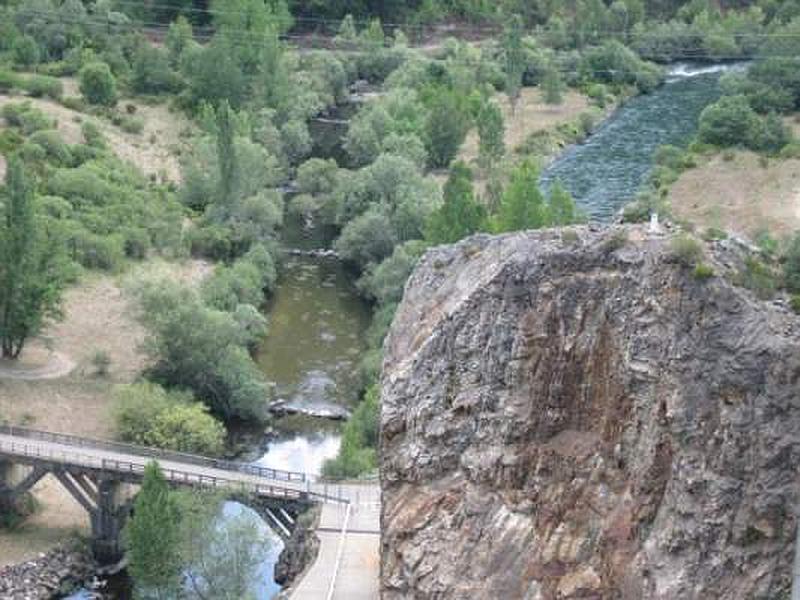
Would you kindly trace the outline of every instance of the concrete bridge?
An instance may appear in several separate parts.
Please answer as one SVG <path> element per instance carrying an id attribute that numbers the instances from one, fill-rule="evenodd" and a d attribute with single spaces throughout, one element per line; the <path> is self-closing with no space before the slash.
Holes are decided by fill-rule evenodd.
<path id="1" fill-rule="evenodd" d="M 377 485 L 333 484 L 318 481 L 303 473 L 279 470 L 243 463 L 48 432 L 13 426 L 0 426 L 0 511 L 12 509 L 17 500 L 47 474 L 52 474 L 90 515 L 93 549 L 99 561 L 106 563 L 118 561 L 124 554 L 119 537 L 148 462 L 157 460 L 167 480 L 173 485 L 224 489 L 235 499 L 253 508 L 284 538 L 289 536 L 297 514 L 313 503 L 323 503 L 323 508 L 317 534 L 322 542 L 318 558 L 293 591 L 291 598 L 366 599 L 377 598 L 379 522 L 379 491 Z"/>

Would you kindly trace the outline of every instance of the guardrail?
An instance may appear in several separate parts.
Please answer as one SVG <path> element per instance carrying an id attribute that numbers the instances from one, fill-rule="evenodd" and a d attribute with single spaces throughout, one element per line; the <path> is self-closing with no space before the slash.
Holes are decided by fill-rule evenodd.
<path id="1" fill-rule="evenodd" d="M 282 487 L 197 473 L 171 468 L 161 468 L 166 479 L 170 482 L 216 488 L 227 488 L 233 490 L 253 493 L 260 496 L 291 499 L 313 498 L 323 501 L 334 501 L 346 504 L 350 503 L 348 499 L 300 488 Z M 146 464 L 94 456 L 84 453 L 46 450 L 38 446 L 14 441 L 0 440 L 0 453 L 12 456 L 21 456 L 40 459 L 67 465 L 123 473 L 143 475 Z"/>
<path id="2" fill-rule="evenodd" d="M 159 449 L 118 442 L 108 441 L 50 432 L 17 426 L 0 424 L 0 434 L 65 444 L 72 446 L 86 448 L 93 448 L 158 459 L 167 460 L 257 476 L 267 479 L 290 482 L 306 482 L 312 480 L 306 473 L 274 469 L 240 462 L 221 459 L 217 459 L 186 453 Z"/>

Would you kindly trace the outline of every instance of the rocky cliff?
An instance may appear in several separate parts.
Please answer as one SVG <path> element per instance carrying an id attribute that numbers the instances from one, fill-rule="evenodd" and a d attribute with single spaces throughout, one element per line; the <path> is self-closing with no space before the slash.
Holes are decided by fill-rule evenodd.
<path id="1" fill-rule="evenodd" d="M 381 428 L 383 515 L 381 586 L 384 600 L 413 599 L 719 599 L 784 598 L 789 586 L 800 475 L 800 319 L 778 303 L 766 303 L 728 282 L 742 255 L 730 241 L 703 248 L 705 261 L 717 275 L 702 280 L 677 260 L 669 237 L 634 227 L 594 231 L 585 228 L 478 237 L 428 252 L 412 276 L 385 348 Z"/>

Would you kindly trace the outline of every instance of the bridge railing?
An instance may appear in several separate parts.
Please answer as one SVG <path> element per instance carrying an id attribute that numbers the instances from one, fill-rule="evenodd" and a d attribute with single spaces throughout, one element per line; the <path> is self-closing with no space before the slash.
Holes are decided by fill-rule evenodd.
<path id="1" fill-rule="evenodd" d="M 278 481 L 295 482 L 308 482 L 311 478 L 305 473 L 275 469 L 241 462 L 222 459 L 216 459 L 188 453 L 152 448 L 117 442 L 101 440 L 39 430 L 24 427 L 0 424 L 0 433 L 12 436 L 64 444 L 77 447 L 98 449 L 157 459 L 165 460 L 247 474 Z"/>
<path id="2" fill-rule="evenodd" d="M 306 498 L 321 501 L 333 501 L 349 505 L 348 499 L 300 488 L 283 487 L 221 477 L 162 467 L 162 471 L 166 479 L 173 483 L 205 487 L 220 488 L 252 493 L 273 498 L 300 499 Z M 23 442 L 0 440 L 0 453 L 12 456 L 20 456 L 58 463 L 67 466 L 93 469 L 116 473 L 143 475 L 147 464 L 95 456 L 75 451 L 59 451 Z"/>

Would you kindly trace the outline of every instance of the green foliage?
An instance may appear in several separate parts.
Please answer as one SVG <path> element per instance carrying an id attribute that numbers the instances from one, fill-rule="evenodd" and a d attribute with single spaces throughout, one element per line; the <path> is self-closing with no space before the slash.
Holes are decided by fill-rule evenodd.
<path id="1" fill-rule="evenodd" d="M 141 489 L 135 498 L 133 514 L 123 531 L 128 551 L 128 570 L 138 586 L 148 594 L 153 594 L 158 598 L 174 597 L 180 588 L 180 558 L 178 553 L 179 533 L 179 516 L 176 504 L 162 471 L 157 462 L 151 462 L 145 468 Z"/>
<path id="2" fill-rule="evenodd" d="M 790 136 L 782 122 L 776 115 L 770 114 L 765 118 L 758 115 L 751 107 L 746 97 L 741 95 L 724 96 L 716 103 L 705 108 L 700 117 L 698 136 L 699 141 L 722 147 L 738 146 L 742 145 L 757 151 L 777 152 L 790 141 Z"/>
<path id="3" fill-rule="evenodd" d="M 546 104 L 555 105 L 560 105 L 563 101 L 563 95 L 565 86 L 560 74 L 554 65 L 550 65 L 545 72 L 541 84 L 543 100 Z"/>
<path id="4" fill-rule="evenodd" d="M 675 262 L 684 267 L 689 268 L 697 266 L 703 254 L 701 244 L 688 234 L 682 233 L 673 237 L 670 242 L 669 255 L 670 259 Z"/>
<path id="5" fill-rule="evenodd" d="M 81 131 L 85 142 L 88 146 L 99 149 L 104 149 L 106 146 L 106 139 L 102 132 L 96 123 L 86 120 L 81 125 Z"/>
<path id="6" fill-rule="evenodd" d="M 456 242 L 480 230 L 484 226 L 486 216 L 483 207 L 474 197 L 471 171 L 464 163 L 458 162 L 452 168 L 447 182 L 444 187 L 444 201 L 441 207 L 431 215 L 426 228 L 426 240 L 432 244 L 443 244 Z"/>
<path id="7" fill-rule="evenodd" d="M 712 267 L 704 263 L 697 263 L 694 268 L 693 273 L 694 278 L 700 280 L 706 280 L 714 276 L 714 271 Z"/>
<path id="8" fill-rule="evenodd" d="M 28 101 L 21 103 L 11 103 L 4 105 L 0 111 L 2 116 L 10 126 L 19 128 L 23 134 L 28 135 L 40 130 L 51 129 L 55 126 L 55 122 L 40 110 L 32 106 Z"/>
<path id="9" fill-rule="evenodd" d="M 545 198 L 538 187 L 539 169 L 531 160 L 525 160 L 517 166 L 511 174 L 509 183 L 504 192 L 497 212 L 490 220 L 491 229 L 496 233 L 571 224 L 580 220 L 572 198 L 558 181 L 550 191 L 549 197 Z"/>
<path id="10" fill-rule="evenodd" d="M 58 132 L 54 130 L 41 130 L 32 134 L 28 139 L 28 143 L 39 145 L 45 151 L 46 157 L 52 164 L 59 166 L 70 166 L 73 161 L 73 157 L 69 147 L 61 138 Z"/>
<path id="11" fill-rule="evenodd" d="M 405 283 L 422 255 L 428 246 L 423 240 L 411 240 L 395 247 L 392 255 L 380 263 L 371 265 L 365 272 L 358 281 L 359 290 L 374 301 L 380 307 L 396 305 L 401 300 Z"/>
<path id="12" fill-rule="evenodd" d="M 145 347 L 154 364 L 151 370 L 153 379 L 168 386 L 189 389 L 215 413 L 225 418 L 264 419 L 267 390 L 261 373 L 248 354 L 247 347 L 255 342 L 254 333 L 230 314 L 207 307 L 193 291 L 168 281 L 145 280 L 137 283 L 133 290 L 139 311 L 139 319 L 148 331 Z"/>
<path id="13" fill-rule="evenodd" d="M 425 127 L 425 141 L 430 165 L 435 168 L 443 168 L 448 166 L 455 156 L 465 138 L 471 124 L 468 112 L 461 96 L 454 90 L 438 89 L 430 92 L 429 111 Z"/>
<path id="14" fill-rule="evenodd" d="M 174 22 L 170 24 L 165 42 L 171 67 L 178 67 L 183 53 L 191 44 L 193 40 L 193 35 L 192 26 L 186 18 L 182 14 Z"/>
<path id="15" fill-rule="evenodd" d="M 61 293 L 65 283 L 67 272 L 63 258 L 62 241 L 44 223 L 37 212 L 32 183 L 20 159 L 13 156 L 8 163 L 3 201 L 0 210 L 0 351 L 3 358 L 18 358 L 29 338 L 38 334 L 48 319 L 60 317 Z"/>
<path id="16" fill-rule="evenodd" d="M 800 294 L 793 294 L 790 299 L 790 305 L 792 309 L 795 313 L 800 314 Z"/>
<path id="17" fill-rule="evenodd" d="M 622 86 L 635 86 L 640 91 L 646 93 L 652 90 L 660 84 L 663 79 L 663 74 L 660 68 L 639 58 L 635 53 L 618 41 L 612 40 L 604 43 L 598 47 L 587 51 L 582 57 L 580 65 L 580 70 L 584 79 L 609 84 L 619 89 Z"/>
<path id="18" fill-rule="evenodd" d="M 505 90 L 511 104 L 512 112 L 516 110 L 516 106 L 520 96 L 522 85 L 522 79 L 525 68 L 525 59 L 522 46 L 522 20 L 514 14 L 506 25 L 502 42 L 502 46 L 505 59 Z"/>
<path id="19" fill-rule="evenodd" d="M 108 375 L 111 364 L 111 358 L 107 351 L 103 350 L 97 350 L 92 354 L 91 362 L 97 376 L 104 377 Z"/>
<path id="20" fill-rule="evenodd" d="M 186 78 L 188 85 L 188 99 L 192 106 L 199 106 L 202 102 L 206 102 L 213 106 L 219 105 L 223 100 L 228 102 L 232 107 L 239 108 L 244 101 L 247 89 L 247 83 L 243 72 L 226 47 L 215 39 L 212 43 L 204 47 L 191 46 L 185 50 L 181 62 L 181 70 Z"/>
<path id="21" fill-rule="evenodd" d="M 193 400 L 190 394 L 179 392 L 169 392 L 155 384 L 146 382 L 116 387 L 114 394 L 114 415 L 118 434 L 122 440 L 137 444 L 170 450 L 215 456 L 221 454 L 224 447 L 225 430 L 221 423 L 208 414 L 208 408 Z"/>
<path id="22" fill-rule="evenodd" d="M 95 104 L 109 106 L 113 106 L 116 102 L 117 95 L 116 90 L 116 81 L 109 67 L 106 63 L 94 62 L 85 65 L 80 71 L 79 76 L 79 84 L 80 90 L 84 98 L 91 104 Z"/>
<path id="23" fill-rule="evenodd" d="M 784 257 L 784 276 L 787 289 L 791 292 L 796 294 L 800 294 L 800 233 L 796 233 L 790 241 Z"/>
<path id="24" fill-rule="evenodd" d="M 735 283 L 752 291 L 761 299 L 770 299 L 775 293 L 778 287 L 778 281 L 777 276 L 773 269 L 767 264 L 755 256 L 748 256 L 745 260 L 743 269 L 734 277 Z"/>
<path id="25" fill-rule="evenodd" d="M 201 294 L 206 304 L 218 310 L 233 312 L 239 304 L 249 304 L 255 307 L 259 307 L 263 304 L 265 295 L 274 285 L 277 278 L 276 270 L 271 256 L 263 246 L 257 244 L 249 252 L 230 266 L 218 266 L 213 275 L 203 282 Z"/>
<path id="26" fill-rule="evenodd" d="M 73 259 L 88 268 L 118 270 L 125 256 L 141 259 L 143 245 L 165 253 L 178 249 L 181 233 L 182 209 L 171 195 L 150 188 L 146 179 L 131 166 L 104 154 L 83 163 L 76 168 L 59 168 L 52 171 L 42 187 L 47 194 L 63 199 L 71 208 L 66 220 L 60 219 L 66 226 L 67 245 Z"/>
<path id="27" fill-rule="evenodd" d="M 503 116 L 499 105 L 495 102 L 488 100 L 482 104 L 476 119 L 479 139 L 479 161 L 483 167 L 490 170 L 501 161 L 505 153 L 505 145 L 504 141 L 505 131 Z"/>
<path id="28" fill-rule="evenodd" d="M 224 495 L 205 491 L 189 491 L 175 493 L 180 509 L 180 555 L 185 566 L 186 583 L 182 596 L 190 600 L 247 600 L 257 597 L 256 590 L 260 583 L 259 576 L 261 569 L 269 554 L 270 544 L 266 526 L 256 514 L 246 508 L 234 513 L 223 505 Z"/>
<path id="29" fill-rule="evenodd" d="M 27 78 L 20 78 L 19 85 L 29 93 L 33 97 L 40 97 L 45 96 L 58 101 L 63 96 L 63 87 L 62 83 L 59 79 L 42 75 L 33 75 Z"/>
<path id="30" fill-rule="evenodd" d="M 366 392 L 363 399 L 354 412 L 344 427 L 340 449 L 336 458 L 328 460 L 324 463 L 322 472 L 324 476 L 336 479 L 354 478 L 377 468 L 377 451 L 379 416 L 379 399 L 380 393 L 378 385 L 372 385 Z"/>
<path id="31" fill-rule="evenodd" d="M 136 50 L 132 62 L 131 86 L 135 92 L 145 94 L 175 93 L 182 88 L 183 83 L 180 77 L 171 68 L 168 53 L 147 43 L 142 43 Z"/>
<path id="32" fill-rule="evenodd" d="M 33 67 L 39 63 L 41 58 L 39 48 L 34 38 L 28 35 L 23 35 L 18 37 L 13 43 L 11 48 L 15 64 L 20 67 L 25 68 L 29 68 Z"/>

